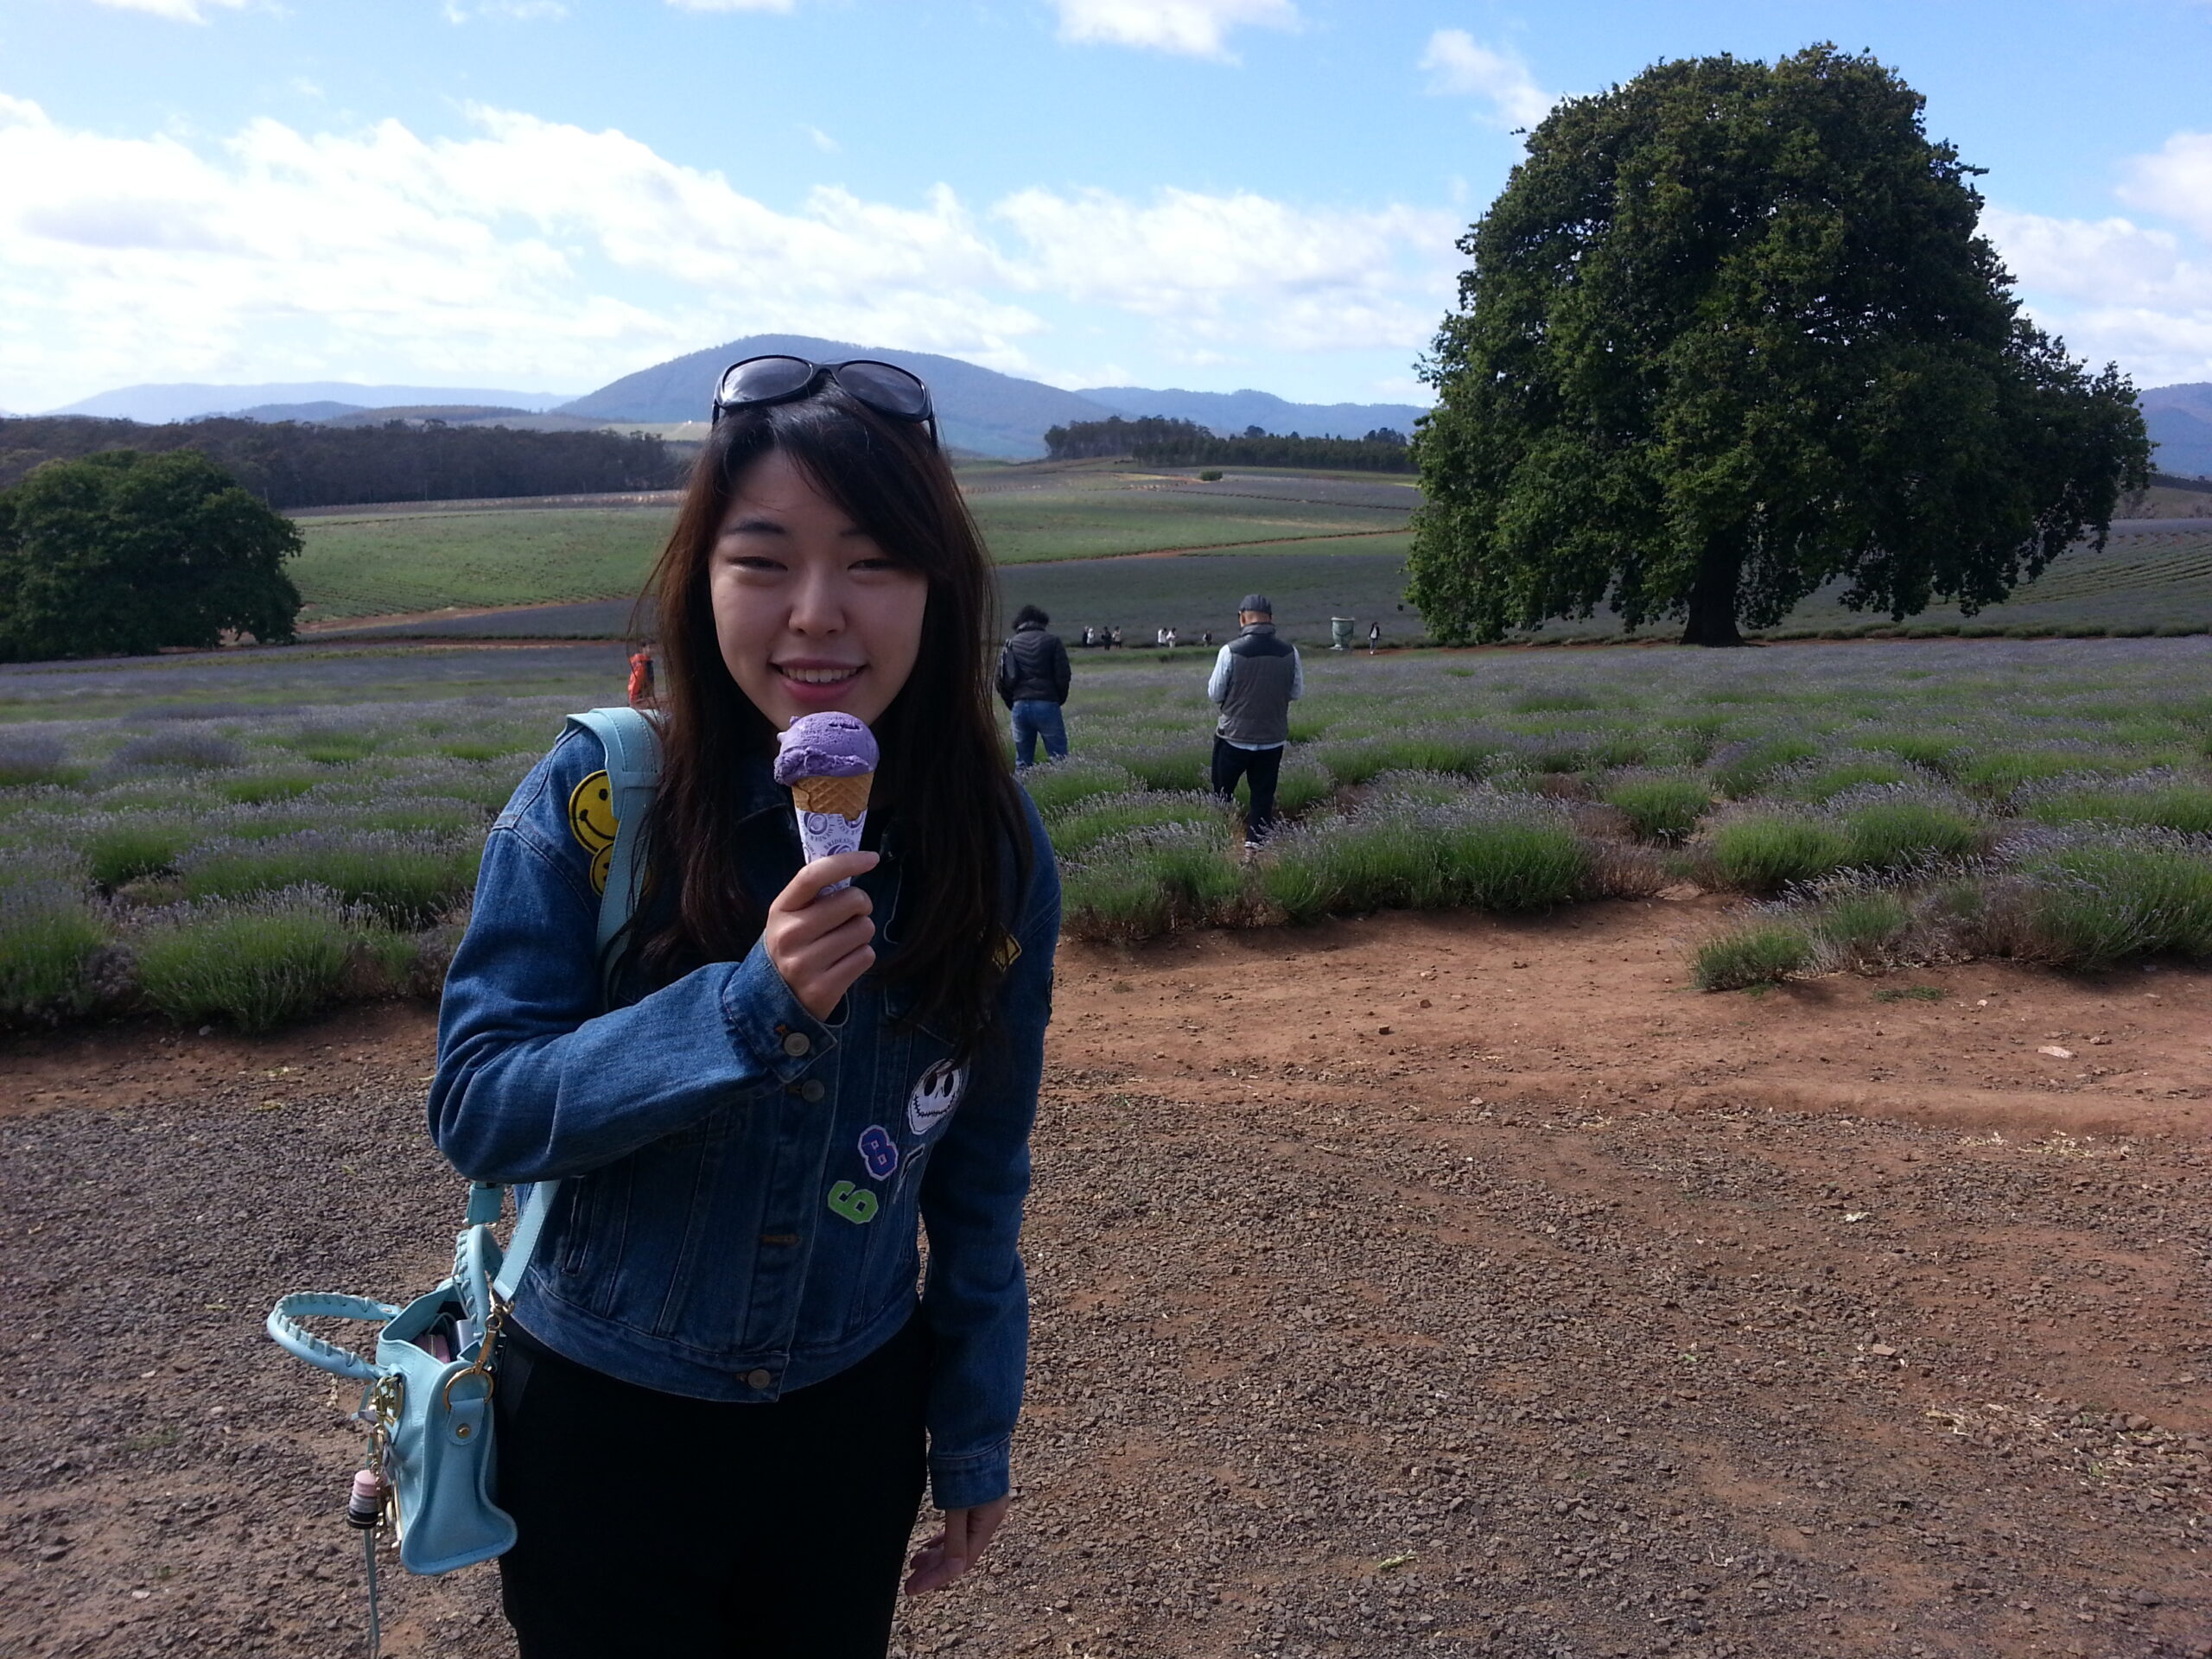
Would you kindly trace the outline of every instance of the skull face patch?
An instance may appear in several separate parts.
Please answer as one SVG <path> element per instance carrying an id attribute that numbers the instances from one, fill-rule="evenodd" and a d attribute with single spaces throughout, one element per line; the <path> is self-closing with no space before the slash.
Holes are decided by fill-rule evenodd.
<path id="1" fill-rule="evenodd" d="M 907 1120 L 911 1132 L 918 1137 L 926 1135 L 957 1108 L 963 1096 L 968 1079 L 968 1068 L 942 1060 L 928 1069 L 916 1084 L 907 1102 Z"/>

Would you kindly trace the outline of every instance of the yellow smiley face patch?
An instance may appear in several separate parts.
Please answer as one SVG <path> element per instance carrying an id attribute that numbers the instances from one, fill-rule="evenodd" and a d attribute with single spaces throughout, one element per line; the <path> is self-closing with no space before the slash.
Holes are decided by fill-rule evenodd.
<path id="1" fill-rule="evenodd" d="M 592 856 L 590 876 L 594 892 L 603 894 L 611 864 L 611 856 L 620 824 L 613 808 L 611 786 L 607 771 L 601 770 L 584 778 L 574 789 L 567 804 L 567 819 L 575 841 Z"/>

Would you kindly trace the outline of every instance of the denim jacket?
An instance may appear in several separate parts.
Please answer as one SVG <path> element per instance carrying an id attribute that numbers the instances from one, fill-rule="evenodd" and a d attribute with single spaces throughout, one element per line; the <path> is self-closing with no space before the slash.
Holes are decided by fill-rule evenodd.
<path id="1" fill-rule="evenodd" d="M 894 1334 L 917 1306 L 918 1219 L 931 1244 L 920 1306 L 931 1338 L 928 1466 L 939 1508 L 970 1507 L 1004 1496 L 1026 1367 L 1028 1298 L 1018 1246 L 1060 911 L 1058 872 L 1040 823 L 1023 796 L 1033 849 L 1029 885 L 1006 916 L 1013 959 L 999 993 L 996 1023 L 967 1067 L 953 1067 L 949 1040 L 904 1018 L 912 992 L 881 977 L 899 944 L 900 885 L 927 878 L 898 861 L 894 821 L 880 865 L 858 882 L 874 900 L 879 960 L 825 1023 L 802 1007 L 757 942 L 742 961 L 709 965 L 606 1010 L 595 954 L 594 854 L 607 827 L 571 822 L 604 762 L 597 739 L 573 729 L 525 779 L 488 834 L 472 918 L 445 988 L 429 1120 L 437 1146 L 464 1176 L 498 1183 L 564 1182 L 517 1299 L 518 1321 L 556 1352 L 630 1383 L 706 1400 L 764 1402 L 844 1370 Z M 762 911 L 802 863 L 790 800 L 761 759 L 741 768 L 741 863 L 749 895 Z"/>

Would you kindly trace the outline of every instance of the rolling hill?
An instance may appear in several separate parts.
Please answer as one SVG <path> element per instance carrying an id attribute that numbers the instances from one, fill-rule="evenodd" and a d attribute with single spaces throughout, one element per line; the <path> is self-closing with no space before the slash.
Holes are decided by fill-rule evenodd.
<path id="1" fill-rule="evenodd" d="M 653 423 L 705 419 L 717 378 L 730 363 L 753 355 L 786 353 L 823 362 L 870 356 L 908 369 L 929 383 L 937 409 L 940 432 L 948 446 L 995 458 L 1026 459 L 1043 454 L 1042 433 L 1053 423 L 1105 418 L 1114 411 L 1068 391 L 995 372 L 956 359 L 794 335 L 765 334 L 747 337 L 672 359 L 626 376 L 563 406 L 557 412 L 610 422 Z"/>
<path id="2" fill-rule="evenodd" d="M 501 405 L 537 411 L 550 409 L 566 401 L 566 395 L 492 390 L 363 385 L 344 382 L 228 385 L 204 384 L 146 384 L 103 392 L 48 413 L 127 419 L 160 424 L 210 415 L 250 412 L 266 405 L 343 404 L 353 410 L 437 404 Z M 270 416 L 256 413 L 251 418 L 322 418 L 305 415 Z"/>
<path id="3" fill-rule="evenodd" d="M 1051 425 L 1132 416 L 1154 415 L 1193 420 L 1226 435 L 1255 424 L 1272 433 L 1359 437 L 1381 426 L 1408 432 L 1420 409 L 1395 404 L 1299 404 L 1255 391 L 1213 393 L 1123 386 L 1072 392 L 950 358 L 801 336 L 766 334 L 742 339 L 641 370 L 562 407 L 560 413 L 609 421 L 650 423 L 696 420 L 705 416 L 715 378 L 728 364 L 750 355 L 783 353 L 824 362 L 871 356 L 909 369 L 928 381 L 937 404 L 941 430 L 948 445 L 982 455 L 1014 460 L 1038 458 L 1045 453 L 1044 433 Z"/>
<path id="4" fill-rule="evenodd" d="M 2190 383 L 2145 390 L 2138 395 L 2150 435 L 2158 447 L 2153 453 L 2154 465 L 2162 472 L 2186 476 L 2212 476 L 2212 383 Z"/>
<path id="5" fill-rule="evenodd" d="M 1223 393 L 1118 386 L 1083 389 L 1078 394 L 1127 416 L 1157 416 L 1193 421 L 1224 435 L 1239 435 L 1255 424 L 1269 434 L 1358 438 L 1376 429 L 1390 429 L 1407 435 L 1425 410 L 1414 405 L 1340 404 L 1326 405 L 1294 404 L 1267 392 L 1249 389 Z"/>

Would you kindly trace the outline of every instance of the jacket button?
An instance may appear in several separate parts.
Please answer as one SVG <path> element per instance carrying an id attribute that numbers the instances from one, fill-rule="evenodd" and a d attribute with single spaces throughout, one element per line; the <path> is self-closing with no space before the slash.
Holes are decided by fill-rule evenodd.
<path id="1" fill-rule="evenodd" d="M 804 1056 L 810 1052 L 811 1046 L 810 1039 L 803 1033 L 793 1032 L 785 1036 L 782 1044 L 783 1051 L 788 1055 L 795 1058 Z"/>
<path id="2" fill-rule="evenodd" d="M 772 1374 L 766 1369 L 755 1369 L 747 1374 L 744 1380 L 747 1386 L 756 1390 L 766 1390 L 773 1381 Z"/>
<path id="3" fill-rule="evenodd" d="M 809 1103 L 819 1103 L 826 1094 L 825 1085 L 818 1079 L 808 1078 L 801 1085 L 798 1091 L 801 1099 Z"/>

